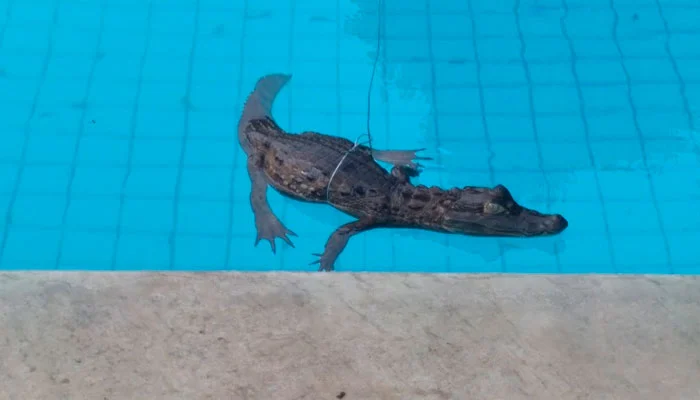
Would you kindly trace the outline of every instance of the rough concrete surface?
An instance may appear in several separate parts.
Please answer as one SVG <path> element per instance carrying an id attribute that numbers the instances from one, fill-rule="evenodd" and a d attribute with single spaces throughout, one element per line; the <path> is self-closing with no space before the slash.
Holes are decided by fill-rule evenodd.
<path id="1" fill-rule="evenodd" d="M 337 399 L 343 391 L 346 399 L 558 399 L 700 399 L 700 280 L 690 277 L 457 275 L 327 274 L 47 273 L 0 273 L 0 398 L 9 400 L 60 399 L 116 400 L 121 399 Z"/>

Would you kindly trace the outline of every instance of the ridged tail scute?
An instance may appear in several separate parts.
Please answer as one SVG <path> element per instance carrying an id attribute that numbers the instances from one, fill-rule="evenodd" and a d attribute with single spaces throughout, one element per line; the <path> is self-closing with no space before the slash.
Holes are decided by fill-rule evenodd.
<path id="1" fill-rule="evenodd" d="M 254 89 L 249 95 L 246 100 L 241 117 L 239 121 L 238 128 L 239 135 L 250 121 L 267 117 L 272 119 L 271 112 L 273 104 L 278 94 L 281 90 L 291 78 L 291 74 L 271 74 L 262 77 L 258 80 Z"/>

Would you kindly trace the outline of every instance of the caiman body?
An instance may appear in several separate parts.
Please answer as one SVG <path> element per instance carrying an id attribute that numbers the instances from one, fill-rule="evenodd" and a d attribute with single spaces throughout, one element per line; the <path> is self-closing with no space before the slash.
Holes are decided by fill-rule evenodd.
<path id="1" fill-rule="evenodd" d="M 356 218 L 332 233 L 319 257 L 320 270 L 333 270 L 334 263 L 352 235 L 378 227 L 395 227 L 416 228 L 451 233 L 494 236 L 533 236 L 559 233 L 567 227 L 567 221 L 561 215 L 547 215 L 519 206 L 504 186 L 498 184 L 495 188 L 473 187 L 445 189 L 412 185 L 410 178 L 419 173 L 416 161 L 427 158 L 415 155 L 419 150 L 374 150 L 342 138 L 311 132 L 296 134 L 287 133 L 272 119 L 271 110 L 275 97 L 292 76 L 275 73 L 261 78 L 247 100 L 238 127 L 239 142 L 248 156 L 248 171 L 252 185 L 250 198 L 255 218 L 257 232 L 256 245 L 263 239 L 268 240 L 274 253 L 276 237 L 292 245 L 289 235 L 295 235 L 280 222 L 268 205 L 266 193 L 268 184 L 284 195 L 301 201 L 326 203 Z M 388 171 L 374 160 L 383 161 L 393 165 L 392 171 Z"/>

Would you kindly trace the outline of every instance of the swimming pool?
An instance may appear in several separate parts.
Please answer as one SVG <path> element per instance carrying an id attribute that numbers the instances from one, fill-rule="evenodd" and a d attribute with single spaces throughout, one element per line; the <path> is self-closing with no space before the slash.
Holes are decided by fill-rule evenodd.
<path id="1" fill-rule="evenodd" d="M 377 44 L 377 2 L 365 0 L 262 0 L 115 1 L 0 0 L 0 91 L 2 95 L 0 173 L 0 269 L 125 270 L 264 270 L 315 271 L 313 253 L 320 252 L 330 232 L 351 218 L 329 207 L 295 202 L 269 190 L 270 204 L 288 228 L 296 232 L 295 249 L 278 242 L 276 255 L 264 241 L 254 248 L 255 231 L 248 198 L 250 184 L 234 130 L 245 98 L 258 78 L 269 73 L 290 73 L 294 76 L 279 96 L 272 113 L 282 127 L 292 132 L 311 130 L 355 139 L 366 130 L 367 93 Z M 700 273 L 700 168 L 700 11 L 700 5 L 690 0 L 501 0 L 384 1 L 380 57 L 372 93 L 371 130 L 376 148 L 424 148 L 435 159 L 427 164 L 417 183 L 448 187 L 505 184 L 521 204 L 565 215 L 570 227 L 559 236 L 533 239 L 478 238 L 409 230 L 375 230 L 354 237 L 336 264 L 337 271 L 568 273 Z"/>

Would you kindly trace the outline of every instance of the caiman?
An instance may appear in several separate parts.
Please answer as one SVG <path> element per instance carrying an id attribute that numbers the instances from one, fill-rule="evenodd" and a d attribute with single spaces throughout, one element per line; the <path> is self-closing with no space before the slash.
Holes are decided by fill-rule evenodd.
<path id="1" fill-rule="evenodd" d="M 272 105 L 279 92 L 292 77 L 287 74 L 272 74 L 260 78 L 246 100 L 238 126 L 238 139 L 247 156 L 247 169 L 251 182 L 250 200 L 257 232 L 255 247 L 263 239 L 268 240 L 275 253 L 275 239 L 280 238 L 293 247 L 289 236 L 298 236 L 282 223 L 271 210 L 267 200 L 267 189 L 270 185 L 283 195 L 300 201 L 327 203 L 357 219 L 336 229 L 327 240 L 324 250 L 312 264 L 319 264 L 319 271 L 332 271 L 337 259 L 353 235 L 378 227 L 416 228 L 448 233 L 484 236 L 512 236 L 523 237 L 558 234 L 568 226 L 567 220 L 559 214 L 545 214 L 519 205 L 505 186 L 499 185 L 492 188 L 482 187 L 469 187 L 446 189 L 411 184 L 411 178 L 420 174 L 418 160 L 430 158 L 417 156 L 418 150 L 379 150 L 356 144 L 347 139 L 314 132 L 294 134 L 286 132 L 276 123 L 271 114 Z M 393 165 L 391 172 L 382 167 L 376 160 Z"/>

